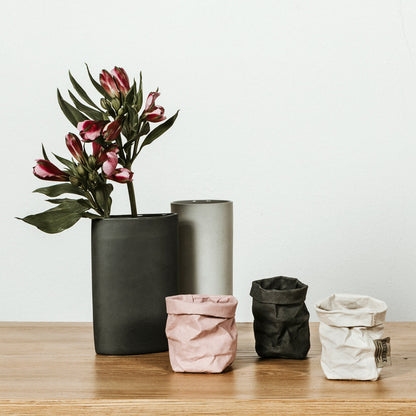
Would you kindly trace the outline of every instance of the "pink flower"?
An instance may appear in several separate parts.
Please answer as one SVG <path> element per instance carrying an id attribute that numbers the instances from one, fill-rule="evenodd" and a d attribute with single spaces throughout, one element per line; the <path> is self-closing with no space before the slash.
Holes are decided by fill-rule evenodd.
<path id="1" fill-rule="evenodd" d="M 34 175 L 41 179 L 45 180 L 56 181 L 62 181 L 64 182 L 69 180 L 69 175 L 58 168 L 52 163 L 50 161 L 42 159 L 36 159 L 37 164 L 33 167 L 33 171 Z"/>
<path id="2" fill-rule="evenodd" d="M 160 106 L 155 105 L 155 101 L 161 94 L 157 92 L 151 92 L 148 96 L 146 102 L 144 111 L 142 115 L 142 118 L 150 122 L 159 122 L 165 120 L 166 116 L 164 114 L 164 108 Z"/>
<path id="3" fill-rule="evenodd" d="M 133 178 L 133 172 L 126 168 L 120 168 L 115 170 L 111 176 L 108 176 L 108 179 L 115 181 L 119 183 L 124 183 L 131 182 Z"/>
<path id="4" fill-rule="evenodd" d="M 115 80 L 108 71 L 104 70 L 103 69 L 99 77 L 100 83 L 101 85 L 104 89 L 112 98 L 117 97 L 119 97 L 119 90 L 118 88 Z"/>
<path id="5" fill-rule="evenodd" d="M 98 143 L 94 141 L 95 142 L 92 142 L 93 155 L 97 160 L 99 159 L 101 154 L 106 152 L 103 152 L 104 148 Z"/>
<path id="6" fill-rule="evenodd" d="M 116 140 L 119 135 L 120 135 L 122 128 L 122 124 L 117 120 L 113 121 L 113 122 L 106 124 L 102 131 L 102 134 L 105 140 L 105 141 L 110 142 Z"/>
<path id="7" fill-rule="evenodd" d="M 115 67 L 114 68 L 111 72 L 116 83 L 119 91 L 124 95 L 126 95 L 130 89 L 129 79 L 128 78 L 127 74 L 123 68 Z"/>
<path id="8" fill-rule="evenodd" d="M 158 122 L 162 121 L 166 119 L 166 116 L 164 116 L 164 108 L 160 106 L 154 106 L 154 110 L 152 112 L 148 113 L 145 115 L 145 119 L 150 122 Z"/>
<path id="9" fill-rule="evenodd" d="M 147 112 L 152 111 L 153 107 L 155 106 L 155 102 L 156 100 L 160 95 L 160 93 L 156 92 L 151 92 L 150 94 L 149 92 L 148 98 L 147 98 L 144 111 Z"/>
<path id="10" fill-rule="evenodd" d="M 93 155 L 96 159 L 98 166 L 101 166 L 106 160 L 107 162 L 107 153 L 112 152 L 116 153 L 116 155 L 119 151 L 118 147 L 114 145 L 112 145 L 106 149 L 96 142 L 92 142 L 93 151 Z"/>
<path id="11" fill-rule="evenodd" d="M 85 141 L 93 141 L 99 137 L 102 133 L 102 128 L 108 123 L 105 121 L 100 121 L 86 120 L 78 123 L 77 127 L 84 142 Z"/>
<path id="12" fill-rule="evenodd" d="M 133 173 L 129 169 L 125 168 L 117 168 L 118 160 L 117 151 L 118 153 L 118 147 L 111 147 L 106 152 L 106 159 L 103 164 L 102 167 L 103 172 L 108 179 L 121 183 L 132 182 Z"/>
<path id="13" fill-rule="evenodd" d="M 102 165 L 102 169 L 104 173 L 107 177 L 109 177 L 115 173 L 118 162 L 118 157 L 116 152 L 110 151 L 106 153 L 106 159 Z"/>
<path id="14" fill-rule="evenodd" d="M 74 134 L 69 132 L 66 136 L 66 145 L 68 149 L 76 160 L 80 162 L 83 156 L 83 151 L 81 142 L 78 137 Z"/>

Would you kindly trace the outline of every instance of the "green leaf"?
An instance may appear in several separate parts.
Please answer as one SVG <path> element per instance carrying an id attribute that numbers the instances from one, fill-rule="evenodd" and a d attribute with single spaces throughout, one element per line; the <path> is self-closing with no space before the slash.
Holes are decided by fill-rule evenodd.
<path id="1" fill-rule="evenodd" d="M 128 124 L 129 123 L 124 123 L 122 128 L 122 132 L 123 136 L 128 137 L 130 137 L 130 128 Z"/>
<path id="2" fill-rule="evenodd" d="M 146 121 L 141 128 L 139 134 L 139 136 L 142 136 L 148 134 L 150 130 L 150 126 L 149 122 Z"/>
<path id="3" fill-rule="evenodd" d="M 104 216 L 106 217 L 110 214 L 111 204 L 111 200 L 110 195 L 113 190 L 113 186 L 110 184 L 106 184 L 102 186 L 101 186 L 95 190 L 95 199 L 99 206 L 102 210 L 104 212 Z"/>
<path id="4" fill-rule="evenodd" d="M 89 70 L 89 68 L 87 64 L 84 65 L 86 65 L 89 77 L 92 83 L 97 90 L 99 92 L 105 97 L 111 101 L 112 98 L 105 90 L 92 76 Z"/>
<path id="5" fill-rule="evenodd" d="M 74 163 L 64 158 L 59 156 L 54 153 L 53 154 L 56 158 L 56 159 L 67 167 L 72 170 L 75 168 Z"/>
<path id="6" fill-rule="evenodd" d="M 131 132 L 137 133 L 138 132 L 139 124 L 139 118 L 137 112 L 134 107 L 132 107 L 128 105 L 127 107 L 128 113 L 128 120 Z"/>
<path id="7" fill-rule="evenodd" d="M 81 98 L 87 103 L 94 107 L 98 110 L 100 110 L 100 109 L 89 97 L 85 91 L 78 83 L 69 71 L 69 74 L 70 80 L 74 88 Z"/>
<path id="8" fill-rule="evenodd" d="M 27 216 L 23 218 L 17 218 L 27 223 L 35 226 L 42 231 L 53 234 L 61 232 L 71 227 L 81 218 L 83 213 L 89 209 L 89 208 L 75 200 L 68 200 L 55 207 L 41 213 Z"/>
<path id="9" fill-rule="evenodd" d="M 51 203 L 54 204 L 64 204 L 68 203 L 71 204 L 70 200 L 71 201 L 75 201 L 73 199 L 67 198 L 56 198 L 54 199 L 47 199 L 46 201 Z M 92 208 L 91 204 L 90 203 L 87 199 L 77 199 L 76 201 L 80 204 L 85 206 L 88 209 Z"/>
<path id="10" fill-rule="evenodd" d="M 143 101 L 143 97 L 142 80 L 142 74 L 140 71 L 140 77 L 139 88 L 137 92 L 137 111 L 139 112 L 142 106 Z"/>
<path id="11" fill-rule="evenodd" d="M 179 111 L 179 109 L 174 116 L 173 116 L 167 120 L 162 124 L 158 126 L 147 135 L 140 148 L 138 153 L 141 153 L 140 152 L 144 146 L 146 146 L 150 144 L 169 129 L 174 123 L 178 115 Z"/>
<path id="12" fill-rule="evenodd" d="M 132 105 L 136 94 L 136 83 L 135 80 L 132 86 L 128 92 L 125 99 L 127 104 Z"/>
<path id="13" fill-rule="evenodd" d="M 85 196 L 85 192 L 80 188 L 69 183 L 61 183 L 63 184 L 59 184 L 41 188 L 39 188 L 33 191 L 34 192 L 40 193 L 52 198 L 66 193 L 75 194 Z"/>
<path id="14" fill-rule="evenodd" d="M 94 219 L 98 219 L 102 218 L 102 217 L 96 214 L 95 214 L 88 212 L 84 212 L 83 214 L 82 212 L 82 217 L 85 218 Z"/>
<path id="15" fill-rule="evenodd" d="M 57 93 L 58 101 L 61 109 L 69 121 L 76 127 L 79 122 L 83 121 L 88 119 L 88 117 L 82 113 L 76 108 L 74 107 L 63 99 L 60 93 L 59 89 L 58 88 Z"/>
<path id="16" fill-rule="evenodd" d="M 125 148 L 131 146 L 132 143 L 138 139 L 139 139 L 140 136 L 137 134 L 136 134 L 131 137 L 133 138 L 128 139 L 123 147 Z"/>
<path id="17" fill-rule="evenodd" d="M 68 90 L 68 92 L 76 108 L 84 113 L 89 117 L 94 120 L 104 120 L 103 113 L 85 105 L 78 100 L 75 95 L 71 93 L 72 92 Z"/>
<path id="18" fill-rule="evenodd" d="M 123 148 L 126 150 L 132 146 L 133 142 L 137 141 L 135 140 L 139 141 L 141 136 L 143 136 L 149 133 L 150 129 L 150 125 L 149 122 L 145 121 L 142 125 L 138 133 L 136 133 L 131 137 L 133 138 L 128 139 Z"/>
<path id="19" fill-rule="evenodd" d="M 46 152 L 45 148 L 44 147 L 42 143 L 42 150 L 43 156 L 45 160 L 49 161 L 49 159 Z"/>

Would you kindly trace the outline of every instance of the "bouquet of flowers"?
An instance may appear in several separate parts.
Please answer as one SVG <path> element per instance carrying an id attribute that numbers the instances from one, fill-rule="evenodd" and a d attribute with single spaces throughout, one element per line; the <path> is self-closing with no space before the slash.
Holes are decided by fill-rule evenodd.
<path id="1" fill-rule="evenodd" d="M 57 94 L 60 107 L 67 118 L 79 132 L 80 138 L 70 131 L 65 137 L 66 145 L 72 156 L 71 160 L 55 155 L 55 158 L 65 167 L 61 169 L 51 162 L 42 144 L 43 158 L 37 160 L 33 170 L 34 175 L 43 180 L 62 182 L 51 186 L 40 188 L 34 191 L 48 196 L 47 201 L 56 206 L 42 213 L 19 218 L 47 233 L 58 233 L 72 226 L 82 217 L 89 218 L 109 217 L 111 210 L 113 186 L 110 181 L 127 184 L 132 216 L 137 216 L 137 211 L 133 183 L 132 165 L 144 147 L 150 144 L 169 129 L 175 122 L 178 112 L 166 120 L 164 108 L 155 103 L 160 94 L 158 90 L 149 93 L 143 109 L 142 74 L 137 87 L 136 81 L 130 86 L 128 75 L 123 68 L 116 67 L 110 72 L 102 69 L 98 83 L 92 76 L 87 65 L 88 75 L 95 89 L 102 95 L 99 108 L 69 72 L 69 78 L 78 97 L 69 90 L 73 105 L 65 101 L 58 90 Z M 64 194 L 77 195 L 78 199 L 70 198 L 56 198 Z M 150 125 L 164 121 L 152 129 Z"/>

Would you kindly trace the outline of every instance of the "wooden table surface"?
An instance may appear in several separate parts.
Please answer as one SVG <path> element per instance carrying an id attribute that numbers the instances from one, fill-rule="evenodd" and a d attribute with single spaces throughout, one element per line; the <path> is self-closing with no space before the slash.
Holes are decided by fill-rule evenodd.
<path id="1" fill-rule="evenodd" d="M 376 382 L 332 381 L 326 380 L 320 367 L 320 347 L 317 324 L 311 323 L 311 349 L 306 360 L 261 359 L 255 354 L 252 324 L 238 324 L 239 336 L 237 357 L 230 371 L 222 374 L 181 374 L 172 372 L 167 352 L 134 356 L 101 356 L 94 354 L 92 325 L 88 323 L 8 323 L 0 323 L 0 415 L 136 415 L 190 415 L 194 414 L 215 415 L 378 415 L 416 415 L 416 323 L 386 323 L 385 335 L 391 337 L 393 366 L 384 368 L 380 379 Z"/>

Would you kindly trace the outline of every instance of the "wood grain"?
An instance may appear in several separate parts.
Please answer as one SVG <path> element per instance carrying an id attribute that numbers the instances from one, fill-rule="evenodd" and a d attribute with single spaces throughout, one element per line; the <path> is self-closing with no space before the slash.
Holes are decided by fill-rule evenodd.
<path id="1" fill-rule="evenodd" d="M 97 356 L 93 348 L 92 324 L 85 323 L 0 323 L 0 415 L 164 415 L 168 414 L 240 415 L 260 414 L 301 415 L 416 415 L 416 322 L 386 324 L 385 335 L 391 337 L 393 366 L 384 368 L 380 379 L 376 382 L 330 381 L 325 378 L 320 367 L 320 347 L 317 324 L 311 324 L 311 349 L 306 360 L 259 359 L 256 354 L 251 324 L 239 324 L 239 337 L 237 357 L 230 371 L 222 374 L 174 374 L 170 367 L 168 353 L 149 354 L 136 356 Z"/>

